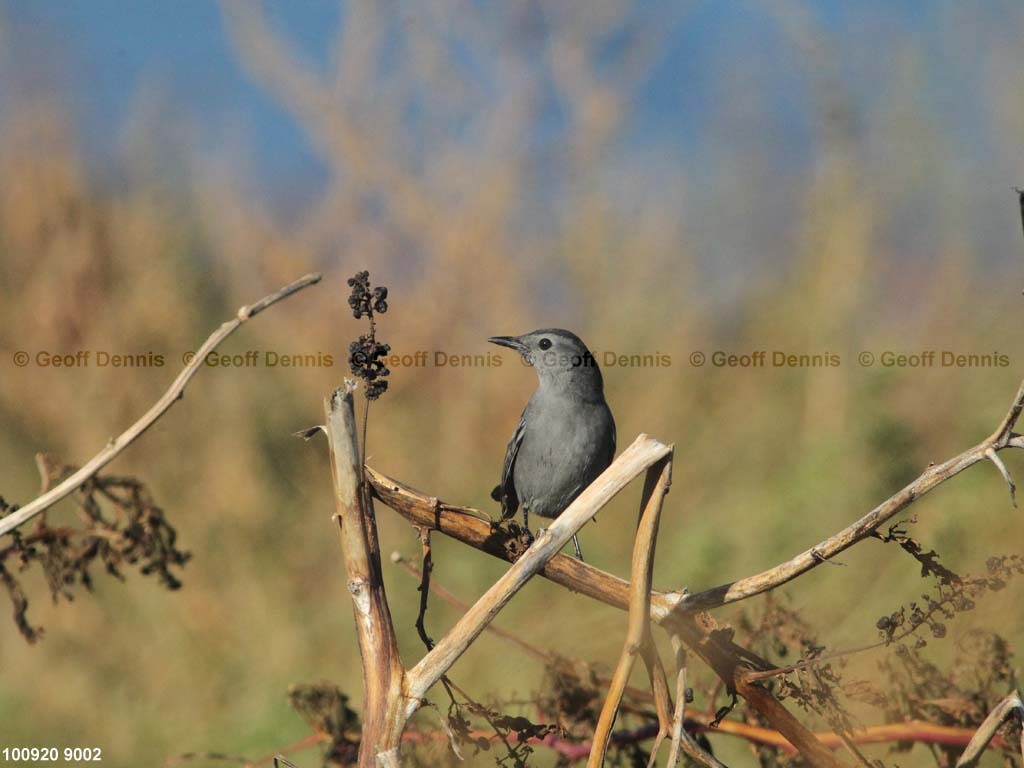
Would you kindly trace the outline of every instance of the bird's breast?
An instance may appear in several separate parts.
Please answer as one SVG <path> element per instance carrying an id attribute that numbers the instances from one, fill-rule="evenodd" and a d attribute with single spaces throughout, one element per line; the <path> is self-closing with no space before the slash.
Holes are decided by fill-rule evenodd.
<path id="1" fill-rule="evenodd" d="M 516 462 L 515 485 L 523 504 L 534 514 L 549 517 L 556 516 L 607 467 L 614 449 L 614 426 L 610 411 L 604 402 L 594 403 L 558 398 L 535 397 L 530 403 L 526 429 Z"/>

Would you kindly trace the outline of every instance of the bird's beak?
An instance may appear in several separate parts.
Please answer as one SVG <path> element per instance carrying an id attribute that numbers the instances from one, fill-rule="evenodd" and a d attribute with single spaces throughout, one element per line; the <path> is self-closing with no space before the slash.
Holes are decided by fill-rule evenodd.
<path id="1" fill-rule="evenodd" d="M 525 354 L 528 350 L 527 346 L 517 337 L 501 336 L 488 338 L 487 342 L 512 349 L 521 354 Z"/>

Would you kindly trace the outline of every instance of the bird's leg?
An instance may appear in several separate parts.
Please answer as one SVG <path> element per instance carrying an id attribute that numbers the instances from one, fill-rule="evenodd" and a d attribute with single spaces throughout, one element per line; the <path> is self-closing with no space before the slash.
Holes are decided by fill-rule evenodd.
<path id="1" fill-rule="evenodd" d="M 576 557 L 582 562 L 584 561 L 579 543 L 577 536 L 575 533 L 572 537 Z"/>
<path id="2" fill-rule="evenodd" d="M 528 510 L 525 506 L 522 508 L 524 524 L 524 529 L 532 541 L 533 535 L 530 531 L 528 522 L 528 518 L 529 514 Z"/>

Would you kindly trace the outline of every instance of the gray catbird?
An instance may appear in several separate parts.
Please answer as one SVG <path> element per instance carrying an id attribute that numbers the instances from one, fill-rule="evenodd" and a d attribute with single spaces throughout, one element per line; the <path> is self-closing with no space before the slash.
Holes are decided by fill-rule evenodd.
<path id="1" fill-rule="evenodd" d="M 528 515 L 532 513 L 547 518 L 557 517 L 611 462 L 614 456 L 616 439 L 614 419 L 604 397 L 602 376 L 595 360 L 582 340 L 571 332 L 560 329 L 542 329 L 516 337 L 492 337 L 487 341 L 516 350 L 536 371 L 540 384 L 526 406 L 507 448 L 500 485 L 492 491 L 492 498 L 501 502 L 503 520 L 513 516 L 520 504 L 523 509 L 524 525 L 529 532 Z M 575 535 L 573 539 L 577 557 L 583 558 Z"/>

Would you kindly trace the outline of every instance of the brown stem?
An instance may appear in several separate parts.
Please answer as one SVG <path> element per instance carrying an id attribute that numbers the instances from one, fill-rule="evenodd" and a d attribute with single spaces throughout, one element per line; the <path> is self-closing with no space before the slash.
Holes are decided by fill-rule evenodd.
<path id="1" fill-rule="evenodd" d="M 756 683 L 748 683 L 741 677 L 736 680 L 736 689 L 751 706 L 768 719 L 772 724 L 800 753 L 814 768 L 844 768 L 844 764 L 810 731 L 804 726 L 778 701 Z"/>
<path id="2" fill-rule="evenodd" d="M 1012 431 L 1024 407 L 1024 383 L 1000 426 L 987 440 L 944 463 L 930 467 L 919 478 L 859 520 L 801 555 L 761 574 L 692 596 L 682 592 L 670 593 L 648 592 L 649 617 L 686 642 L 726 683 L 729 688 L 749 695 L 748 701 L 799 748 L 813 765 L 833 768 L 843 765 L 772 696 L 742 676 L 750 669 L 765 670 L 772 666 L 736 645 L 705 614 L 695 613 L 698 608 L 735 602 L 776 587 L 813 568 L 857 542 L 871 535 L 878 527 L 939 484 L 1006 447 L 1024 448 L 1024 438 Z M 375 495 L 419 527 L 425 525 L 505 560 L 513 560 L 507 537 L 494 525 L 482 521 L 478 511 L 449 505 L 424 495 L 367 467 L 366 473 Z M 629 583 L 589 565 L 558 554 L 545 547 L 545 557 L 530 557 L 531 569 L 568 588 L 621 609 L 630 608 Z M 451 647 L 443 658 L 436 648 L 417 665 L 417 695 L 437 679 L 505 603 L 494 603 L 495 590 L 504 593 L 503 601 L 523 582 L 506 578 L 518 569 L 515 565 L 485 596 L 492 604 L 482 599 L 463 619 L 461 633 L 451 633 L 441 641 Z M 549 529 L 568 536 L 564 515 Z M 440 660 L 437 669 L 426 670 Z"/>
<path id="3" fill-rule="evenodd" d="M 494 523 L 485 522 L 487 515 L 475 509 L 448 504 L 418 491 L 367 466 L 366 473 L 373 495 L 417 527 L 427 527 L 509 562 L 514 562 L 510 537 Z M 540 570 L 541 575 L 563 586 L 615 607 L 625 609 L 628 604 L 628 582 L 571 556 L 556 553 Z M 667 614 L 670 597 L 663 593 L 654 592 L 651 603 L 657 603 Z M 652 604 L 652 616 L 656 613 Z"/>
<path id="4" fill-rule="evenodd" d="M 881 744 L 903 742 L 966 747 L 977 732 L 970 729 L 939 725 L 917 720 L 903 722 L 871 726 L 855 732 L 849 740 L 856 744 Z M 733 720 L 724 720 L 713 728 L 709 727 L 714 715 L 692 708 L 684 711 L 688 727 L 703 731 L 736 737 L 752 743 L 778 748 L 788 753 L 796 752 L 792 744 L 778 731 Z M 276 755 L 289 754 L 328 740 L 330 735 L 317 731 L 297 742 L 256 759 L 232 758 L 233 762 L 243 763 L 246 768 L 254 768 L 269 763 Z M 548 736 L 543 738 L 529 738 L 530 743 L 546 747 L 573 760 L 585 759 L 591 751 L 591 742 L 572 742 Z M 617 731 L 613 734 L 613 740 L 617 745 L 650 739 L 656 732 L 650 725 L 637 728 Z M 429 740 L 450 738 L 449 734 L 408 731 L 403 735 L 403 742 L 419 743 Z M 815 734 L 816 738 L 827 747 L 838 748 L 843 744 L 841 738 L 833 732 L 820 732 Z M 189 754 L 169 759 L 164 765 L 170 766 L 192 759 L 215 759 L 210 755 L 193 755 Z M 498 736 L 492 731 L 474 730 L 469 733 L 469 739 L 497 740 Z M 1002 748 L 1007 744 L 996 734 L 990 742 Z M 514 742 L 519 740 L 514 732 L 507 737 Z"/>
<path id="5" fill-rule="evenodd" d="M 407 674 L 407 689 L 412 707 L 469 646 L 518 590 L 534 575 L 544 569 L 546 564 L 565 546 L 574 534 L 638 474 L 653 465 L 669 453 L 669 447 L 646 435 L 640 435 L 588 488 L 584 490 L 514 563 L 455 624 L 452 628 Z"/>
<path id="6" fill-rule="evenodd" d="M 420 527 L 417 531 L 421 542 L 422 558 L 422 567 L 420 571 L 420 583 L 418 587 L 420 594 L 420 600 L 419 609 L 415 625 L 417 632 L 427 651 L 433 649 L 433 641 L 426 632 L 425 619 L 428 606 L 432 571 L 433 567 L 430 537 L 430 529 Z"/>

